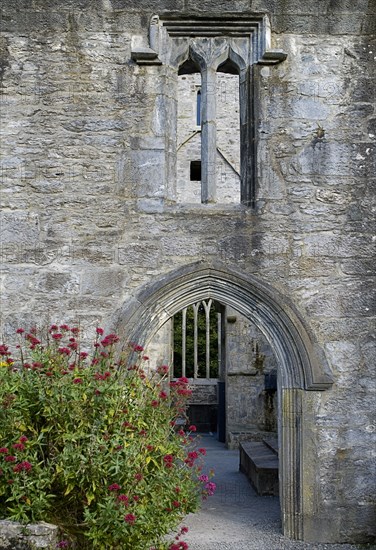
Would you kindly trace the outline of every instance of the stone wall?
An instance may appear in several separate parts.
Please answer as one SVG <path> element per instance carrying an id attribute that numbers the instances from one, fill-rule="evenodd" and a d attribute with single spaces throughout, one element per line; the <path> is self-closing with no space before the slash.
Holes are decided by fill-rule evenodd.
<path id="1" fill-rule="evenodd" d="M 0 520 L 0 548 L 6 550 L 34 550 L 41 548 L 52 550 L 56 549 L 56 546 L 59 541 L 59 536 L 58 527 L 54 525 L 42 522 L 36 524 L 22 525 L 16 522 L 12 522 L 4 520 Z"/>
<path id="2" fill-rule="evenodd" d="M 375 158 L 374 66 L 376 6 L 374 0 L 322 0 L 318 3 L 305 0 L 209 0 L 109 1 L 5 0 L 2 7 L 0 51 L 2 116 L 1 271 L 1 330 L 7 338 L 17 328 L 52 321 L 80 322 L 93 330 L 98 321 L 111 329 L 122 308 L 142 286 L 164 278 L 169 271 L 201 261 L 221 262 L 222 268 L 257 277 L 288 298 L 301 315 L 330 368 L 335 382 L 329 391 L 303 392 L 304 434 L 304 537 L 309 540 L 366 542 L 372 538 L 374 495 L 370 480 L 374 472 L 374 311 L 374 252 L 373 217 Z M 255 66 L 257 162 L 258 173 L 256 203 L 254 210 L 235 204 L 189 205 L 175 202 L 170 175 L 174 170 L 173 120 L 164 107 L 176 99 L 163 66 L 139 66 L 131 60 L 131 38 L 138 34 L 146 44 L 151 15 L 173 10 L 183 13 L 270 12 L 273 48 L 282 48 L 289 57 L 276 67 Z"/>

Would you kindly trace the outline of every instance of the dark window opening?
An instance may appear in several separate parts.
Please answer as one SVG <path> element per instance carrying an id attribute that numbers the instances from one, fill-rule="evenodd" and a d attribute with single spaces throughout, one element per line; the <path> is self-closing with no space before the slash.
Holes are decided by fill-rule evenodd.
<path id="1" fill-rule="evenodd" d="M 178 75 L 183 75 L 187 74 L 200 73 L 200 69 L 198 65 L 193 61 L 194 60 L 188 59 L 180 66 L 178 71 Z"/>
<path id="2" fill-rule="evenodd" d="M 191 161 L 190 166 L 190 181 L 201 181 L 201 161 Z"/>
<path id="3" fill-rule="evenodd" d="M 197 94 L 196 111 L 196 124 L 197 126 L 201 126 L 201 90 L 198 90 Z"/>

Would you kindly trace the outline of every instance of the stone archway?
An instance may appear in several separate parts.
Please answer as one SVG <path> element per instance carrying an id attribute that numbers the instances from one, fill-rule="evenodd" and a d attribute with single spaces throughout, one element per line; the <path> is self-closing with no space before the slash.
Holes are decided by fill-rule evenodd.
<path id="1" fill-rule="evenodd" d="M 280 496 L 283 531 L 286 536 L 300 540 L 304 539 L 304 522 L 305 518 L 303 500 L 305 481 L 305 474 L 303 468 L 303 397 L 305 391 L 322 391 L 330 388 L 332 383 L 325 360 L 308 329 L 294 307 L 276 290 L 251 275 L 246 275 L 230 270 L 220 263 L 212 264 L 198 262 L 198 263 L 180 268 L 163 276 L 157 281 L 144 287 L 119 310 L 116 315 L 117 332 L 124 338 L 144 344 L 169 319 L 182 308 L 199 301 L 211 298 L 231 307 L 249 319 L 264 333 L 273 349 L 281 369 L 280 376 L 281 383 L 280 394 L 281 398 L 280 437 Z"/>

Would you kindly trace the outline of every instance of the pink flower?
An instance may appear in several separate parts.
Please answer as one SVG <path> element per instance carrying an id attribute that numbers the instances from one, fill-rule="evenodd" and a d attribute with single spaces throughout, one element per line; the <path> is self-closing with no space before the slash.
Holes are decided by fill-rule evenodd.
<path id="1" fill-rule="evenodd" d="M 77 327 L 73 327 L 72 329 L 71 327 L 71 332 L 76 335 L 79 333 L 80 329 Z"/>
<path id="2" fill-rule="evenodd" d="M 112 484 L 108 487 L 109 492 L 110 491 L 117 491 L 121 489 L 120 485 L 119 485 L 116 483 Z"/>
<path id="3" fill-rule="evenodd" d="M 190 425 L 192 426 L 189 426 L 188 430 L 191 432 L 196 432 L 197 430 L 196 426 L 194 425 Z"/>
<path id="4" fill-rule="evenodd" d="M 189 380 L 185 377 L 180 377 L 180 379 L 179 377 L 177 381 L 178 383 L 179 384 L 188 384 L 189 382 Z"/>
<path id="5" fill-rule="evenodd" d="M 208 476 L 203 474 L 204 475 L 200 475 L 199 477 L 199 481 L 204 482 L 205 482 L 205 483 L 209 481 L 209 477 Z"/>
<path id="6" fill-rule="evenodd" d="M 124 518 L 125 522 L 131 525 L 133 525 L 134 524 L 136 520 L 136 516 L 133 514 L 127 514 Z"/>
<path id="7" fill-rule="evenodd" d="M 208 482 L 205 486 L 205 490 L 206 490 L 208 495 L 211 496 L 213 495 L 216 489 L 216 484 L 212 482 Z"/>
<path id="8" fill-rule="evenodd" d="M 56 544 L 56 548 L 68 548 L 69 546 L 69 542 L 67 540 L 63 540 L 61 541 Z"/>

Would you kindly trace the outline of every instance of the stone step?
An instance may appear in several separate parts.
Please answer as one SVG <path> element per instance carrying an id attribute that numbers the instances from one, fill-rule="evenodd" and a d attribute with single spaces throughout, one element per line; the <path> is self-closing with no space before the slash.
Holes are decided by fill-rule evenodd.
<path id="1" fill-rule="evenodd" d="M 239 446 L 240 454 L 240 459 L 239 470 L 246 474 L 253 487 L 259 495 L 272 495 L 277 496 L 279 493 L 279 480 L 278 476 L 279 460 L 274 448 L 272 448 L 264 442 L 241 442 Z"/>

